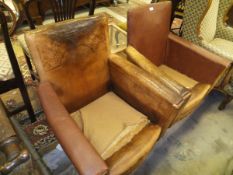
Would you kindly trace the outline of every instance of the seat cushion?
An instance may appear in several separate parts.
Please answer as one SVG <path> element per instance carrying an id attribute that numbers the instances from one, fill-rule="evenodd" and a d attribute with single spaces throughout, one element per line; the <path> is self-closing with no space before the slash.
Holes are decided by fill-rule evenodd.
<path id="1" fill-rule="evenodd" d="M 146 116 L 139 112 L 124 101 L 112 92 L 109 92 L 91 103 L 72 114 L 71 115 L 78 125 L 82 130 L 92 145 L 96 148 L 97 152 L 101 155 L 104 160 L 108 158 L 121 148 L 131 141 L 133 137 L 143 129 L 149 122 Z"/>
<path id="2" fill-rule="evenodd" d="M 232 61 L 233 59 L 233 42 L 231 41 L 219 38 L 216 38 L 210 42 L 210 46 L 211 45 L 218 50 L 220 50 L 222 53 L 222 55 L 226 55 L 227 58 L 231 58 Z"/>
<path id="3" fill-rule="evenodd" d="M 0 81 L 5 81 L 9 79 L 14 78 L 14 76 L 11 65 L 8 55 L 6 50 L 5 45 L 4 43 L 0 43 L 0 56 L 1 54 L 0 61 Z"/>
<path id="4" fill-rule="evenodd" d="M 160 65 L 159 68 L 161 70 L 165 73 L 167 74 L 167 76 L 179 83 L 185 87 L 189 89 L 192 89 L 198 82 L 187 76 L 169 67 L 165 65 Z"/>

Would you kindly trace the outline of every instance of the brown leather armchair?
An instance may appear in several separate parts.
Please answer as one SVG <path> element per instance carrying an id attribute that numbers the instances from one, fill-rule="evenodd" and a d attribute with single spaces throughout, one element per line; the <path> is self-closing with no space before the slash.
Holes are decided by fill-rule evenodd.
<path id="1" fill-rule="evenodd" d="M 172 85 L 177 83 L 187 89 L 191 91 L 191 96 L 187 103 L 174 121 L 177 121 L 188 115 L 196 109 L 208 93 L 215 85 L 230 65 L 230 61 L 226 60 L 191 43 L 169 32 L 171 11 L 171 2 L 161 2 L 142 6 L 128 11 L 128 47 L 126 51 L 129 60 L 154 76 L 160 75 L 162 79 L 169 79 L 174 81 Z"/>
<path id="2" fill-rule="evenodd" d="M 174 119 L 178 112 L 184 105 L 185 101 L 182 97 L 160 81 L 159 77 L 153 76 L 139 68 L 125 59 L 119 56 L 109 54 L 108 37 L 108 22 L 107 17 L 102 16 L 86 19 L 74 20 L 58 23 L 38 31 L 32 31 L 26 34 L 26 39 L 41 81 L 38 90 L 41 102 L 48 121 L 61 145 L 80 174 L 94 175 L 105 174 L 124 174 L 130 172 L 147 154 L 153 147 L 162 132 L 164 132 Z"/>

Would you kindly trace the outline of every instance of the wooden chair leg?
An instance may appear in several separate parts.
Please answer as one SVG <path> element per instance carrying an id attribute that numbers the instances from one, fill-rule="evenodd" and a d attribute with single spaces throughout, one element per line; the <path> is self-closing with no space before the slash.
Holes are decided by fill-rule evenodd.
<path id="1" fill-rule="evenodd" d="M 30 99 L 26 88 L 24 84 L 21 84 L 19 87 L 23 100 L 24 103 L 29 116 L 32 123 L 36 121 L 35 115 L 33 110 L 32 105 L 30 101 Z"/>
<path id="2" fill-rule="evenodd" d="M 96 0 L 92 0 L 90 1 L 90 5 L 89 16 L 95 15 L 94 14 L 94 13 L 96 6 Z"/>
<path id="3" fill-rule="evenodd" d="M 30 27 L 30 29 L 33 29 L 31 30 L 35 29 L 35 26 L 29 12 L 29 6 L 31 1 L 27 1 L 25 2 L 27 3 L 23 4 L 23 8 L 26 16 L 26 18 Z"/>
<path id="4" fill-rule="evenodd" d="M 218 109 L 220 110 L 224 110 L 227 104 L 228 104 L 233 100 L 233 96 L 227 95 L 226 95 L 225 99 L 220 103 L 222 104 L 220 104 Z"/>

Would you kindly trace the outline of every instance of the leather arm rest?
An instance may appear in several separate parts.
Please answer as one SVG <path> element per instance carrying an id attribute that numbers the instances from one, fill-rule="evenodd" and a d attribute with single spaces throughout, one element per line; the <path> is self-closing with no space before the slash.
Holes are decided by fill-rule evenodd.
<path id="1" fill-rule="evenodd" d="M 56 137 L 66 153 L 71 160 L 73 164 L 81 175 L 100 175 L 108 173 L 108 167 L 96 151 L 88 141 L 74 121 L 71 118 L 69 114 L 59 100 L 50 83 L 46 82 L 42 82 L 39 86 L 38 92 L 42 106 L 46 115 L 47 120 L 53 130 Z"/>
<path id="2" fill-rule="evenodd" d="M 119 96 L 130 104 L 137 109 L 149 117 L 152 122 L 156 122 L 158 124 L 163 128 L 163 132 L 169 127 L 172 122 L 175 118 L 179 110 L 181 109 L 185 102 L 181 96 L 176 93 L 168 87 L 156 77 L 153 76 L 147 72 L 128 61 L 128 60 L 116 55 L 111 55 L 109 59 L 110 72 L 113 89 Z"/>
<path id="3" fill-rule="evenodd" d="M 126 55 L 127 55 L 127 59 L 144 70 L 148 72 L 152 75 L 159 78 L 160 80 L 161 81 L 179 95 L 183 97 L 183 99 L 188 99 L 191 95 L 190 90 L 189 90 L 182 85 L 177 82 L 169 77 L 164 73 L 155 65 L 148 59 L 145 57 L 134 48 L 132 46 L 128 46 L 125 51 Z"/>
<path id="4" fill-rule="evenodd" d="M 168 37 L 168 50 L 166 64 L 171 67 L 185 74 L 202 83 L 211 84 L 215 84 L 217 81 L 229 67 L 231 63 L 230 61 L 206 50 L 194 44 L 175 35 L 170 33 Z"/>

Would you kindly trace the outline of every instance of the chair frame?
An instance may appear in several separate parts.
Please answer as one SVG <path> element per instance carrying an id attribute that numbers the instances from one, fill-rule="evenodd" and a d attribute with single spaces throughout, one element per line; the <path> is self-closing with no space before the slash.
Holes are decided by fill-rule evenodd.
<path id="1" fill-rule="evenodd" d="M 24 0 L 23 5 L 23 7 L 30 29 L 32 29 L 32 30 L 36 28 L 32 18 L 29 11 L 30 4 L 33 2 L 37 2 L 38 3 L 38 7 L 40 7 L 40 2 L 44 0 Z M 54 17 L 55 22 L 58 22 L 70 19 L 73 19 L 75 14 L 75 9 L 73 11 L 73 13 L 68 13 L 68 10 L 66 10 L 68 16 L 57 13 L 57 11 L 55 8 L 57 7 L 61 9 L 61 3 L 59 7 L 55 5 L 51 7 L 53 8 L 52 9 Z M 30 71 L 32 80 L 39 80 L 39 79 L 35 73 L 33 69 L 33 67 L 30 59 L 27 54 L 24 54 L 26 59 L 27 64 Z M 96 6 L 96 0 L 90 0 L 90 4 L 89 15 L 90 16 L 94 15 L 94 11 Z M 71 8 L 74 8 L 78 0 L 73 0 L 73 3 Z M 38 9 L 39 11 L 41 10 L 39 9 Z M 52 1 L 54 0 L 49 0 Z"/>
<path id="2" fill-rule="evenodd" d="M 78 0 L 70 0 L 73 1 L 70 7 L 74 9 L 70 11 L 72 12 L 70 14 L 69 11 L 67 7 L 67 4 L 64 4 L 65 11 L 63 8 L 61 4 L 60 0 L 59 0 L 58 4 L 52 3 L 55 0 L 50 0 L 54 17 L 55 22 L 57 22 L 69 19 L 73 19 L 75 14 L 75 6 Z M 37 2 L 38 3 L 38 7 L 40 7 L 39 3 L 44 0 L 25 0 L 23 4 L 23 6 L 28 23 L 31 29 L 35 29 L 36 28 L 29 11 L 30 4 L 33 2 Z M 89 14 L 90 16 L 94 14 L 94 12 L 96 5 L 96 0 L 90 0 L 90 5 Z M 62 13 L 58 12 L 59 10 L 65 13 Z M 40 12 L 40 9 L 39 10 Z"/>
<path id="3" fill-rule="evenodd" d="M 4 93 L 13 89 L 19 88 L 24 104 L 16 109 L 11 111 L 6 111 L 8 112 L 8 116 L 11 116 L 16 114 L 24 110 L 27 110 L 28 113 L 30 118 L 31 122 L 35 122 L 36 120 L 35 116 L 30 100 L 26 87 L 24 83 L 24 80 L 17 61 L 11 42 L 9 35 L 6 18 L 5 17 L 4 13 L 1 11 L 0 12 L 0 17 L 1 25 L 3 33 L 3 36 L 5 43 L 6 48 L 9 58 L 13 71 L 14 75 L 14 78 L 4 81 L 0 81 L 0 94 Z"/>

